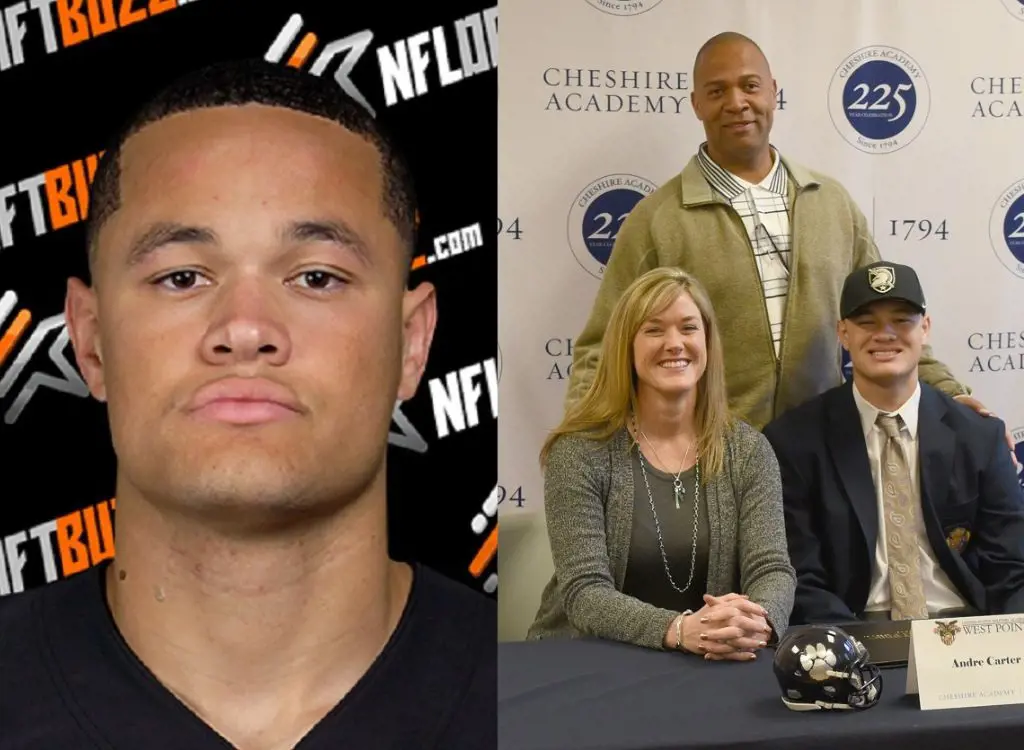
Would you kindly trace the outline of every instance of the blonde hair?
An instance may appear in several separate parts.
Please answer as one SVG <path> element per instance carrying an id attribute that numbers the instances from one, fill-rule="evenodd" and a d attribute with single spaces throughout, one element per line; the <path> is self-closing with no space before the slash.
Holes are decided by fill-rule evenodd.
<path id="1" fill-rule="evenodd" d="M 667 309 L 684 293 L 689 295 L 701 314 L 706 338 L 706 369 L 697 384 L 694 420 L 702 475 L 710 477 L 721 471 L 724 464 L 725 436 L 732 422 L 729 410 L 721 341 L 713 308 L 707 292 L 696 278 L 679 268 L 661 267 L 647 272 L 633 281 L 618 300 L 611 313 L 602 343 L 593 379 L 585 394 L 569 407 L 560 425 L 549 434 L 539 455 L 542 468 L 554 443 L 563 435 L 576 434 L 598 441 L 607 439 L 625 425 L 627 417 L 637 410 L 637 380 L 634 358 L 634 340 L 644 322 Z"/>

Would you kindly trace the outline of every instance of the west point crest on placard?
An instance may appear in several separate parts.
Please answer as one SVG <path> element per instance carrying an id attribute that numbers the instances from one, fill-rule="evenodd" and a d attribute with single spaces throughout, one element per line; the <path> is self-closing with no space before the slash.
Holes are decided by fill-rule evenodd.
<path id="1" fill-rule="evenodd" d="M 961 631 L 960 627 L 957 620 L 946 622 L 937 619 L 933 632 L 937 634 L 944 645 L 951 646 L 956 638 L 957 633 Z"/>
<path id="2" fill-rule="evenodd" d="M 885 266 L 869 269 L 869 285 L 876 291 L 883 294 L 893 290 L 895 283 L 895 276 L 894 269 L 888 266 Z"/>

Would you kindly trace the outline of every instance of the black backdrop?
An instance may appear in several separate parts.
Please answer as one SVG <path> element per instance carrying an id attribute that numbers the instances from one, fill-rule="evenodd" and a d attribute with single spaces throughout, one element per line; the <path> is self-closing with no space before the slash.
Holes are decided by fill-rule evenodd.
<path id="1" fill-rule="evenodd" d="M 458 580 L 494 595 L 497 557 L 482 553 L 497 517 L 480 511 L 496 483 L 496 411 L 491 402 L 497 334 L 496 197 L 497 58 L 495 2 L 396 3 L 244 0 L 58 0 L 40 11 L 28 7 L 12 24 L 10 12 L 0 14 L 0 117 L 4 143 L 0 169 L 0 595 L 12 594 L 74 573 L 112 553 L 108 522 L 116 468 L 103 405 L 90 398 L 80 380 L 61 317 L 67 276 L 86 274 L 82 210 L 88 211 L 86 185 L 110 129 L 157 89 L 184 71 L 224 58 L 265 56 L 296 13 L 302 24 L 289 44 L 283 39 L 280 63 L 288 65 L 310 31 L 316 44 L 300 66 L 309 73 L 328 44 L 367 29 L 373 38 L 359 57 L 343 49 L 317 74 L 345 81 L 345 67 L 355 62 L 349 78 L 376 113 L 399 137 L 410 158 L 420 195 L 420 254 L 433 261 L 415 263 L 410 282 L 430 281 L 438 288 L 439 326 L 425 375 L 417 396 L 399 407 L 389 451 L 389 509 L 393 555 L 419 559 Z M 430 32 L 421 48 L 428 59 L 420 95 L 388 102 L 380 47 L 401 61 L 395 45 Z M 439 423 L 445 387 L 465 381 L 478 387 L 477 424 Z M 434 238 L 478 224 L 482 238 L 460 253 L 435 249 Z M 448 60 L 440 61 L 435 36 L 443 41 Z M 458 378 L 458 372 L 475 365 L 473 378 Z M 59 195 L 79 195 L 79 205 L 59 199 Z M 48 48 L 46 17 L 53 28 Z"/>

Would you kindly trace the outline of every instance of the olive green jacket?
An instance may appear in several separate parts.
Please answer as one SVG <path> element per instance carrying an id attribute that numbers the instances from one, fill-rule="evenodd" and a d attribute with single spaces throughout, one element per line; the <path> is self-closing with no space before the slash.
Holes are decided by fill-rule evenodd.
<path id="1" fill-rule="evenodd" d="M 791 274 L 779 358 L 776 358 L 757 265 L 743 220 L 723 197 L 712 191 L 694 156 L 682 173 L 639 202 L 621 226 L 589 319 L 576 341 L 566 405 L 578 399 L 591 384 L 611 309 L 633 279 L 658 266 L 679 266 L 696 276 L 709 292 L 722 339 L 730 406 L 738 417 L 759 429 L 787 410 L 842 383 L 841 350 L 836 331 L 842 285 L 849 272 L 881 259 L 865 217 L 840 182 L 780 157 L 790 174 L 789 197 L 792 238 Z M 925 347 L 920 364 L 919 379 L 951 395 L 971 392 Z"/>

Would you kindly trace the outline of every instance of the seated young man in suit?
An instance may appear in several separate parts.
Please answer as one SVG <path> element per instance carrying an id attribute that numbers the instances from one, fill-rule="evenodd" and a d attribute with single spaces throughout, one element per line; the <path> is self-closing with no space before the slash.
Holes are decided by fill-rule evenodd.
<path id="1" fill-rule="evenodd" d="M 923 292 L 913 268 L 880 261 L 852 273 L 844 283 L 840 303 L 839 340 L 852 357 L 853 379 L 780 416 L 763 430 L 778 456 L 782 475 L 789 552 L 799 580 L 790 624 L 851 622 L 864 619 L 906 619 L 1024 612 L 1024 497 L 1004 441 L 1005 427 L 1000 419 L 982 415 L 919 380 L 918 361 L 931 329 Z"/>

